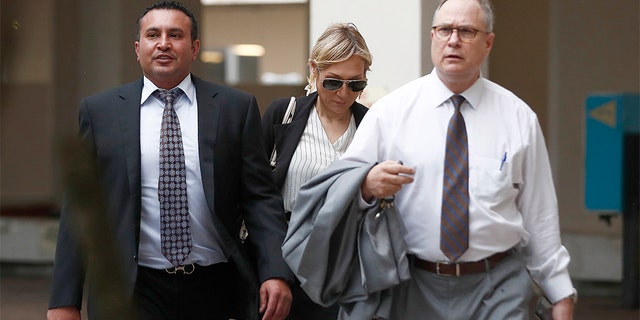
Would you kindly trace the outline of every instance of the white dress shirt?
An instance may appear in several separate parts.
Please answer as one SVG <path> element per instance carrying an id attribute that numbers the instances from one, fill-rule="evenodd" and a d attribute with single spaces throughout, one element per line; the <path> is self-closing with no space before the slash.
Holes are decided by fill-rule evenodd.
<path id="1" fill-rule="evenodd" d="M 570 259 L 567 251 L 561 244 L 559 231 L 557 202 L 545 142 L 535 113 L 520 99 L 511 92 L 484 78 L 480 78 L 474 85 L 461 94 L 466 99 L 461 109 L 466 124 L 469 154 L 469 220 L 469 248 L 458 261 L 476 261 L 518 245 L 522 247 L 531 274 L 552 301 L 571 295 L 573 291 L 567 268 Z M 408 231 L 405 239 L 409 251 L 422 259 L 432 261 L 447 261 L 439 247 L 443 181 L 443 171 L 447 124 L 455 109 L 450 99 L 453 94 L 439 79 L 434 72 L 409 83 L 382 98 L 372 106 L 359 127 L 352 143 L 342 158 L 369 163 L 398 160 L 415 169 L 414 182 L 404 186 L 396 195 L 395 203 Z"/>
<path id="2" fill-rule="evenodd" d="M 195 88 L 189 74 L 178 86 L 184 93 L 174 102 L 174 107 L 179 119 L 186 164 L 187 193 L 192 241 L 192 248 L 189 256 L 183 264 L 197 263 L 205 266 L 215 263 L 227 261 L 221 245 L 221 241 L 213 223 L 206 201 L 202 182 L 199 158 L 198 137 L 198 107 Z M 164 103 L 151 94 L 158 88 L 144 76 L 141 100 L 140 115 L 141 183 L 142 188 L 139 255 L 139 265 L 157 269 L 170 268 L 172 264 L 162 255 L 160 237 L 160 208 L 158 196 L 159 161 L 159 149 L 162 118 Z"/>

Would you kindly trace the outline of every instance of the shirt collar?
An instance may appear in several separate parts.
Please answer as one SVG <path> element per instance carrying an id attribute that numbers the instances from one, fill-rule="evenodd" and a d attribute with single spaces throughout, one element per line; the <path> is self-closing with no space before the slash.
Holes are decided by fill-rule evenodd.
<path id="1" fill-rule="evenodd" d="M 188 74 L 183 80 L 177 87 L 181 89 L 189 100 L 190 103 L 194 101 L 195 97 L 195 86 L 194 86 L 191 78 L 191 74 Z M 145 103 L 146 101 L 158 88 L 154 83 L 145 76 L 143 76 L 143 85 L 141 99 L 141 105 Z"/>
<path id="2" fill-rule="evenodd" d="M 435 107 L 443 106 L 446 101 L 449 100 L 454 93 L 446 87 L 444 83 L 438 78 L 435 68 L 431 71 L 431 83 L 429 83 L 433 91 L 433 100 Z M 481 74 L 480 77 L 475 81 L 473 85 L 459 95 L 462 95 L 468 103 L 473 109 L 477 109 L 482 99 L 483 94 L 484 82 Z"/>

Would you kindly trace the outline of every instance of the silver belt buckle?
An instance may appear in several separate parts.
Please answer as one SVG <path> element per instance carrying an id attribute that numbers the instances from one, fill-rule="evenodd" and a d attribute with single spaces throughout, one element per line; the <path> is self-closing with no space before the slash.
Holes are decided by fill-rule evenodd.
<path id="1" fill-rule="evenodd" d="M 183 265 L 165 269 L 165 271 L 169 274 L 178 274 L 178 272 L 181 272 L 181 274 L 188 275 L 192 274 L 195 270 L 195 264 L 191 264 L 187 265 Z"/>
<path id="2" fill-rule="evenodd" d="M 460 264 L 458 263 L 453 263 L 446 261 L 437 261 L 436 264 L 436 273 L 437 275 L 446 276 L 455 276 L 459 277 L 460 275 Z M 440 265 L 455 265 L 456 270 L 455 275 L 445 274 L 441 273 L 440 270 Z"/>

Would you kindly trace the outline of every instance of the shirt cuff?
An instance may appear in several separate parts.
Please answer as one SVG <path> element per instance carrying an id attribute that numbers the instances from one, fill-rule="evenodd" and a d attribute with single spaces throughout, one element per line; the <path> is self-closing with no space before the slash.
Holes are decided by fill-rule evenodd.
<path id="1" fill-rule="evenodd" d="M 559 273 L 552 278 L 545 281 L 544 284 L 541 284 L 541 287 L 549 301 L 554 304 L 563 299 L 569 297 L 577 292 L 573 286 L 568 272 L 565 268 L 565 270 Z"/>
<path id="2" fill-rule="evenodd" d="M 357 197 L 359 199 L 358 202 L 358 208 L 361 210 L 365 210 L 375 205 L 377 201 L 378 200 L 374 197 L 371 202 L 368 202 L 364 199 L 362 195 L 361 190 L 358 190 Z"/>
<path id="3" fill-rule="evenodd" d="M 562 298 L 557 301 L 556 302 L 556 303 L 563 300 L 567 298 L 570 298 L 573 302 L 574 304 L 577 303 L 578 299 L 578 294 L 576 289 L 574 287 L 573 289 L 573 293 L 570 295 Z"/>

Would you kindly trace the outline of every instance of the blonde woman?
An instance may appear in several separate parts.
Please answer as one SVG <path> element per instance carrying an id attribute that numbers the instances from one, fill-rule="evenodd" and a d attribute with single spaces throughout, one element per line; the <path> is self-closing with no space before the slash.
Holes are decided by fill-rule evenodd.
<path id="1" fill-rule="evenodd" d="M 283 98 L 271 102 L 262 118 L 262 124 L 266 149 L 270 156 L 275 144 L 276 152 L 275 164 L 272 161 L 273 178 L 283 197 L 285 210 L 288 218 L 295 202 L 298 190 L 304 183 L 324 169 L 343 154 L 351 142 L 357 127 L 368 109 L 356 100 L 367 85 L 367 73 L 370 69 L 372 57 L 364 39 L 353 23 L 337 23 L 329 26 L 319 38 L 313 48 L 309 60 L 309 75 L 306 96 L 296 98 L 296 107 L 290 123 L 283 124 L 283 119 L 291 98 Z M 292 287 L 293 301 L 288 319 L 337 319 L 338 305 L 325 308 L 314 303 L 299 286 Z"/>

